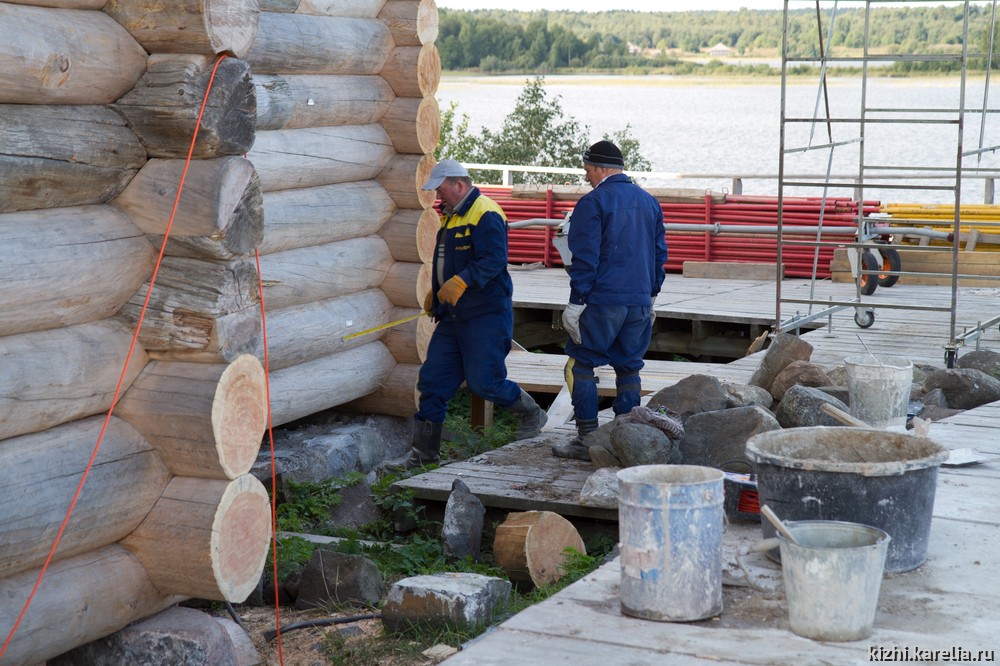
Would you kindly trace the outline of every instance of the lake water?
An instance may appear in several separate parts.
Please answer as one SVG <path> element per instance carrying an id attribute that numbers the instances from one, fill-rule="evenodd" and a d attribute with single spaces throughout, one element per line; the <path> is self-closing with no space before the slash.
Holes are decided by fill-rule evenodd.
<path id="1" fill-rule="evenodd" d="M 963 153 L 978 149 L 984 95 L 988 101 L 983 147 L 1000 146 L 1000 102 L 997 91 L 988 92 L 983 79 L 967 80 L 965 95 L 967 112 L 959 124 L 960 79 L 909 79 L 869 78 L 863 87 L 860 78 L 831 78 L 827 87 L 831 118 L 841 122 L 811 123 L 812 118 L 825 116 L 825 105 L 817 83 L 789 83 L 785 92 L 785 181 L 807 174 L 838 183 L 855 183 L 862 163 L 866 166 L 864 198 L 893 202 L 952 202 L 960 136 Z M 782 92 L 779 78 L 755 82 L 646 76 L 626 77 L 546 76 L 545 89 L 549 98 L 559 96 L 564 114 L 589 127 L 591 141 L 629 125 L 653 171 L 700 177 L 646 179 L 646 185 L 732 191 L 732 175 L 742 175 L 744 194 L 776 195 L 780 153 Z M 498 130 L 529 77 L 447 77 L 443 78 L 436 97 L 443 108 L 456 101 L 458 113 L 468 115 L 474 132 L 483 127 Z M 984 179 L 973 177 L 975 169 L 1000 177 L 1000 155 L 989 152 L 963 158 L 962 203 L 983 203 L 985 190 Z M 884 173 L 907 174 L 911 189 L 876 187 L 876 166 Z M 823 196 L 822 186 L 786 189 L 786 194 Z M 853 188 L 830 188 L 827 196 L 855 196 Z M 863 94 L 865 99 L 865 141 L 859 142 Z M 789 149 L 832 143 L 843 145 L 797 152 Z M 932 180 L 915 176 L 943 173 L 951 177 Z M 928 190 L 928 185 L 948 189 Z"/>

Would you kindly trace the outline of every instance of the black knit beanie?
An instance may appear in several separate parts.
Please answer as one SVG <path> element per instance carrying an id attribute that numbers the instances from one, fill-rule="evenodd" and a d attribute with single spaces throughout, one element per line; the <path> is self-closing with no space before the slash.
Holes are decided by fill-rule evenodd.
<path id="1" fill-rule="evenodd" d="M 616 168 L 620 169 L 624 169 L 624 162 L 622 153 L 618 147 L 613 143 L 606 140 L 595 142 L 583 155 L 583 161 L 600 167 Z"/>

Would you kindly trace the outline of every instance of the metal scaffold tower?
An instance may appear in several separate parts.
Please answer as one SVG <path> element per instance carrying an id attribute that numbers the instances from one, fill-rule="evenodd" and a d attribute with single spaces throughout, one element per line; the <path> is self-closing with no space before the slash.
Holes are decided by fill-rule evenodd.
<path id="1" fill-rule="evenodd" d="M 778 231 L 777 260 L 780 272 L 783 247 L 802 245 L 814 247 L 817 259 L 820 247 L 844 248 L 855 284 L 855 298 L 820 300 L 815 297 L 816 267 L 808 299 L 783 296 L 780 275 L 776 281 L 776 331 L 788 331 L 830 316 L 835 311 L 853 307 L 855 323 L 864 329 L 874 325 L 878 308 L 936 311 L 949 318 L 949 338 L 944 345 L 946 365 L 953 367 L 958 349 L 1000 321 L 997 316 L 959 333 L 956 315 L 960 278 L 977 277 L 959 273 L 960 243 L 976 233 L 967 221 L 963 227 L 963 196 L 971 199 L 976 188 L 982 188 L 982 200 L 993 203 L 992 181 L 999 176 L 1000 108 L 990 108 L 990 72 L 997 64 L 993 37 L 997 34 L 997 2 L 966 2 L 948 7 L 929 0 L 926 4 L 952 13 L 962 25 L 960 43 L 945 48 L 928 45 L 924 53 L 903 53 L 899 45 L 874 44 L 873 25 L 879 25 L 881 36 L 892 12 L 904 6 L 897 0 L 784 0 L 781 56 L 780 149 L 778 172 Z M 950 270 L 919 275 L 950 280 L 951 296 L 949 305 L 880 302 L 870 298 L 878 286 L 889 287 L 911 273 L 901 264 L 900 251 L 950 254 Z M 822 221 L 814 239 L 783 232 L 793 224 L 787 202 L 802 196 L 821 198 L 823 205 L 836 194 L 850 193 L 856 202 L 857 228 L 852 243 L 823 232 Z M 922 95 L 919 86 L 904 86 L 887 75 L 899 70 L 948 72 L 948 100 Z M 943 210 L 946 229 L 929 228 L 925 219 L 912 219 L 912 207 L 888 214 L 879 210 L 879 201 L 890 197 Z M 808 305 L 808 313 L 783 316 L 783 305 L 788 310 Z M 814 177 L 787 177 L 788 173 L 822 173 Z M 817 81 L 818 86 L 802 86 L 801 80 Z M 831 173 L 857 173 L 853 179 Z"/>

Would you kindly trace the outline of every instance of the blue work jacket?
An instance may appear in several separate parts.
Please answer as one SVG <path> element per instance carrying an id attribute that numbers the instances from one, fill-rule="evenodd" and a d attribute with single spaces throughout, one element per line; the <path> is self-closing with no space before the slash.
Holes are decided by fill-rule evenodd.
<path id="1" fill-rule="evenodd" d="M 508 245 L 506 217 L 501 207 L 474 187 L 456 211 L 442 215 L 433 267 L 433 311 L 435 318 L 469 319 L 483 314 L 512 309 L 512 282 L 507 269 Z M 438 300 L 437 293 L 443 283 L 457 274 L 467 284 L 467 289 L 454 307 Z M 443 256 L 440 250 L 443 244 Z"/>
<path id="2" fill-rule="evenodd" d="M 649 307 L 660 289 L 665 276 L 664 265 L 668 258 L 662 210 L 658 201 L 623 174 L 613 174 L 579 200 L 572 213 L 568 238 L 573 261 L 567 269 L 570 279 L 570 302 L 576 304 L 595 304 Z"/>

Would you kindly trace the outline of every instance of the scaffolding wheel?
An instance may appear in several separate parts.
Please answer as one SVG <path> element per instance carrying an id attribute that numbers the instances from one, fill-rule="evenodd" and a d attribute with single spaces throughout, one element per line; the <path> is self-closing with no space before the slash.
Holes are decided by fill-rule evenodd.
<path id="1" fill-rule="evenodd" d="M 854 317 L 856 325 L 861 328 L 869 328 L 874 324 L 875 318 L 875 314 L 874 309 L 870 308 L 862 310 L 861 308 L 857 308 Z"/>

